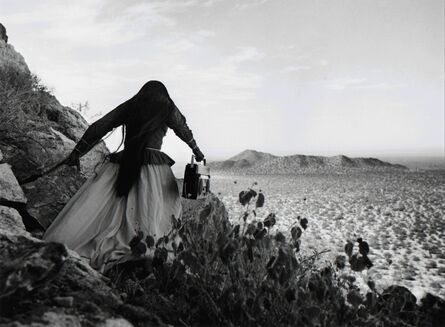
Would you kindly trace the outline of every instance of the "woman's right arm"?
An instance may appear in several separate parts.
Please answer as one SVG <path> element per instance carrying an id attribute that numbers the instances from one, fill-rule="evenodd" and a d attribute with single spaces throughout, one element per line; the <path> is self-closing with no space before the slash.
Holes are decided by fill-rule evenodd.
<path id="1" fill-rule="evenodd" d="M 90 125 L 85 132 L 82 137 L 76 145 L 69 157 L 81 157 L 94 147 L 104 136 L 114 128 L 124 124 L 127 113 L 126 108 L 127 101 L 120 105 L 101 118 Z"/>
<path id="2" fill-rule="evenodd" d="M 197 161 L 202 161 L 204 158 L 204 154 L 201 152 L 194 139 L 193 134 L 186 122 L 186 118 L 184 116 L 175 105 L 166 122 L 167 126 L 173 129 L 174 133 L 191 148 L 195 156 Z"/>

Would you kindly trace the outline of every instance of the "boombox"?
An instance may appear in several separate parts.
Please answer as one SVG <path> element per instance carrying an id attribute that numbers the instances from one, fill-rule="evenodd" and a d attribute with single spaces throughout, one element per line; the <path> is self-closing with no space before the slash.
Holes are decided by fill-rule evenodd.
<path id="1" fill-rule="evenodd" d="M 195 163 L 195 158 L 192 154 L 191 163 L 186 165 L 185 169 L 183 186 L 182 197 L 189 199 L 195 199 L 202 198 L 208 195 L 210 191 L 210 168 L 206 164 L 206 160 L 204 159 L 202 164 Z"/>

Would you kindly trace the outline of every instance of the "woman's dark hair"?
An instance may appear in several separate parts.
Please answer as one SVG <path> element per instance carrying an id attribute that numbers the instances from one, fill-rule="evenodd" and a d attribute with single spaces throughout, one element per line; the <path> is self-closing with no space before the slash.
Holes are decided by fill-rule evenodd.
<path id="1" fill-rule="evenodd" d="M 125 122 L 122 127 L 124 149 L 119 164 L 119 170 L 115 186 L 118 196 L 127 196 L 133 184 L 137 182 L 143 162 L 144 152 L 146 145 L 147 135 L 157 129 L 163 124 L 174 107 L 174 103 L 171 99 L 165 86 L 160 81 L 149 81 L 141 88 L 139 92 L 125 103 L 127 113 Z"/>

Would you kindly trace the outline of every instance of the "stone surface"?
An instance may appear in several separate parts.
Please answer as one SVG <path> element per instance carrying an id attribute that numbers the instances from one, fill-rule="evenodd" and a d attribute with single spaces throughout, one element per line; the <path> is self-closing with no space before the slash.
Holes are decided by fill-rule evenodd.
<path id="1" fill-rule="evenodd" d="M 56 297 L 54 298 L 54 302 L 59 305 L 65 307 L 72 307 L 74 302 L 74 298 L 71 296 L 68 296 L 64 297 Z"/>
<path id="2" fill-rule="evenodd" d="M 98 327 L 133 327 L 133 324 L 132 324 L 126 320 L 121 318 L 117 319 L 108 319 L 104 322 L 98 325 Z"/>
<path id="3" fill-rule="evenodd" d="M 20 71 L 29 73 L 29 69 L 22 55 L 16 51 L 14 47 L 10 44 L 6 43 L 5 41 L 0 38 L 0 67 L 5 66 L 11 66 L 15 68 Z"/>
<path id="4" fill-rule="evenodd" d="M 0 206 L 0 234 L 26 235 L 30 235 L 26 231 L 23 223 L 22 218 L 16 209 L 9 207 L 4 206 Z"/>
<path id="5" fill-rule="evenodd" d="M 0 256 L 1 260 L 0 273 L 1 278 L 0 289 L 0 302 L 3 301 L 2 306 L 7 305 L 5 300 L 10 299 L 24 292 L 29 292 L 39 287 L 45 286 L 55 278 L 61 269 L 68 254 L 64 245 L 56 243 L 45 243 L 24 235 L 0 234 Z"/>
<path id="6" fill-rule="evenodd" d="M 0 227 L 0 325 L 11 326 L 78 326 L 91 325 L 116 326 L 116 321 L 121 321 L 124 326 L 131 326 L 126 320 L 121 318 L 120 308 L 123 304 L 119 297 L 108 284 L 108 279 L 93 269 L 81 258 L 75 252 L 68 250 L 63 244 L 51 242 L 46 243 L 27 235 L 14 235 L 12 229 L 7 233 Z M 0 212 L 0 221 L 4 218 Z"/>
<path id="7" fill-rule="evenodd" d="M 82 327 L 81 323 L 78 317 L 68 314 L 61 312 L 48 311 L 43 314 L 41 318 L 37 321 L 33 321 L 29 323 L 24 324 L 20 322 L 15 322 L 3 325 L 6 327 L 45 327 Z"/>
<path id="8" fill-rule="evenodd" d="M 8 40 L 7 32 L 6 34 L 6 29 L 3 24 L 0 23 L 0 40 L 5 42 L 6 44 Z"/>
<path id="9" fill-rule="evenodd" d="M 183 214 L 182 218 L 185 220 L 196 220 L 197 222 L 206 223 L 215 228 L 220 228 L 224 225 L 228 225 L 229 223 L 227 210 L 221 200 L 214 194 L 210 194 L 210 195 L 204 198 L 196 200 L 191 200 L 182 198 Z"/>
<path id="10" fill-rule="evenodd" d="M 27 201 L 25 195 L 13 173 L 11 169 L 9 164 L 5 163 L 0 164 L 0 204 L 7 202 L 12 202 L 25 204 Z"/>

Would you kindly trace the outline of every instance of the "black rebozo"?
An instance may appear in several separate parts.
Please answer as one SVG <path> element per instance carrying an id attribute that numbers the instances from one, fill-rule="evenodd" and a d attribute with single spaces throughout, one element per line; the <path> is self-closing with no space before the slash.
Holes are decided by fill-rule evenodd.
<path id="1" fill-rule="evenodd" d="M 210 167 L 206 166 L 206 161 L 207 160 L 203 159 L 203 164 L 198 164 L 194 162 L 196 157 L 192 156 L 191 163 L 186 165 L 184 176 L 182 196 L 188 199 L 196 199 L 201 198 L 207 196 L 210 191 Z"/>

